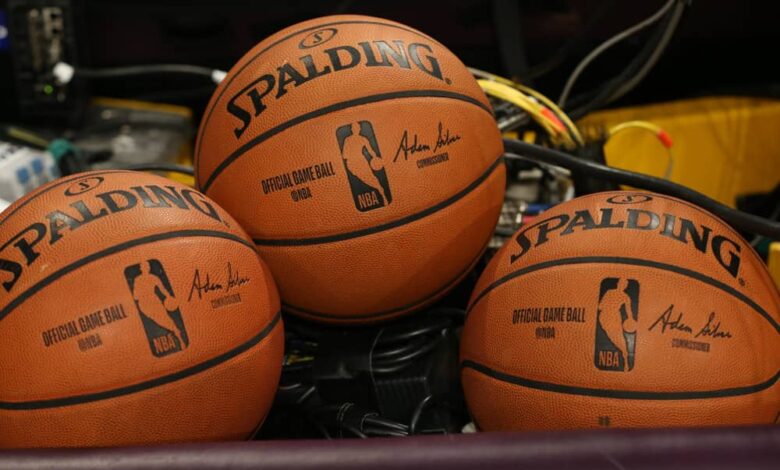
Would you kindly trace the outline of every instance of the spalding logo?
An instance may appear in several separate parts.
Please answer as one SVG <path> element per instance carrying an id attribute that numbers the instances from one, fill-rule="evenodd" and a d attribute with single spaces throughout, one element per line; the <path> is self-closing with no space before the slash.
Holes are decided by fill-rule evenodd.
<path id="1" fill-rule="evenodd" d="M 334 28 L 325 28 L 313 32 L 306 36 L 299 44 L 299 49 L 306 49 L 314 47 L 322 44 L 330 40 L 337 34 L 337 30 Z"/>
<path id="2" fill-rule="evenodd" d="M 567 236 L 577 231 L 586 231 L 596 229 L 615 229 L 649 231 L 687 245 L 691 245 L 698 251 L 704 254 L 711 254 L 722 268 L 736 279 L 739 271 L 741 259 L 739 254 L 742 248 L 738 242 L 722 234 L 715 234 L 710 227 L 699 225 L 692 221 L 669 213 L 658 214 L 649 210 L 633 209 L 624 210 L 616 208 L 602 208 L 597 212 L 580 210 L 570 214 L 561 214 L 549 217 L 525 227 L 516 234 L 515 239 L 519 251 L 510 255 L 510 263 L 514 263 L 532 249 L 548 242 L 553 235 Z"/>
<path id="3" fill-rule="evenodd" d="M 115 189 L 75 200 L 66 207 L 59 207 L 46 214 L 0 244 L 0 283 L 6 292 L 10 292 L 26 268 L 31 266 L 40 258 L 41 252 L 40 244 L 52 246 L 70 233 L 105 217 L 110 218 L 115 214 L 130 210 L 146 209 L 161 210 L 188 210 L 227 225 L 217 210 L 200 192 L 187 188 L 177 188 L 173 186 L 146 185 L 120 189 Z M 89 191 L 92 187 L 81 192 Z"/>
<path id="4" fill-rule="evenodd" d="M 291 58 L 276 66 L 274 71 L 260 75 L 238 91 L 226 104 L 226 111 L 238 119 L 241 123 L 233 129 L 236 139 L 241 137 L 254 119 L 261 115 L 269 105 L 286 95 L 291 87 L 296 89 L 317 78 L 360 66 L 389 68 L 394 67 L 423 73 L 435 79 L 450 84 L 449 80 L 444 78 L 439 61 L 433 54 L 432 46 L 422 43 L 414 43 L 406 44 L 400 40 L 385 41 L 377 40 L 370 42 L 360 42 L 355 45 L 340 45 L 318 51 L 322 53 L 305 55 L 294 60 Z M 266 98 L 273 100 L 269 103 Z"/>

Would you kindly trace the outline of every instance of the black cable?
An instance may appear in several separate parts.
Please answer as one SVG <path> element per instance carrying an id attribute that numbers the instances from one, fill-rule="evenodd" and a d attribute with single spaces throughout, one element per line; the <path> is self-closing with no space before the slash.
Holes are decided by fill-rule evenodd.
<path id="1" fill-rule="evenodd" d="M 669 17 L 666 26 L 653 51 L 640 69 L 636 71 L 632 77 L 624 83 L 608 98 L 607 103 L 608 104 L 616 100 L 629 93 L 641 83 L 658 62 L 672 39 L 684 12 L 686 5 L 686 1 L 680 1 L 675 7 Z"/>
<path id="2" fill-rule="evenodd" d="M 445 331 L 453 327 L 455 317 L 462 320 L 465 316 L 461 309 L 451 308 L 442 308 L 430 311 L 424 316 L 419 316 L 412 321 L 381 328 L 382 335 L 378 334 L 370 353 L 371 374 L 391 374 L 396 373 L 415 363 L 421 358 L 435 350 L 445 338 Z"/>
<path id="3" fill-rule="evenodd" d="M 163 163 L 144 163 L 142 164 L 133 164 L 115 168 L 117 169 L 139 171 L 156 171 L 178 173 L 190 176 L 194 176 L 194 169 L 191 167 L 183 165 Z"/>
<path id="4" fill-rule="evenodd" d="M 391 421 L 387 419 L 376 416 L 369 416 L 364 419 L 364 423 L 367 424 L 378 427 L 383 427 L 400 432 L 404 433 L 408 432 L 408 426 L 404 424 Z"/>
<path id="5" fill-rule="evenodd" d="M 588 67 L 591 64 L 600 57 L 613 46 L 621 42 L 667 17 L 674 4 L 681 0 L 666 0 L 662 7 L 648 17 L 624 30 L 621 31 L 599 45 L 583 58 L 575 68 L 567 80 L 557 101 L 558 106 L 566 110 L 571 108 L 567 105 L 570 94 L 578 79 Z"/>
<path id="6" fill-rule="evenodd" d="M 298 362 L 290 364 L 287 364 L 283 366 L 285 372 L 291 372 L 298 371 L 307 370 L 311 369 L 313 361 L 309 360 L 311 361 L 306 361 Z"/>
<path id="7" fill-rule="evenodd" d="M 401 371 L 414 363 L 411 361 L 405 362 L 400 363 L 390 366 L 373 366 L 373 373 L 378 375 L 382 375 L 393 374 Z"/>
<path id="8" fill-rule="evenodd" d="M 402 343 L 398 346 L 394 348 L 391 348 L 380 351 L 375 351 L 373 358 L 375 363 L 388 360 L 404 355 L 410 350 L 414 350 L 425 345 L 428 341 L 427 338 L 422 337 L 413 341 Z"/>
<path id="9" fill-rule="evenodd" d="M 213 94 L 215 89 L 215 84 L 210 85 L 175 89 L 147 90 L 136 90 L 125 96 L 129 96 L 136 100 L 153 102 L 172 103 L 182 103 L 191 100 L 197 100 L 207 98 Z"/>
<path id="10" fill-rule="evenodd" d="M 661 41 L 665 31 L 669 28 L 676 26 L 676 22 L 673 22 L 676 8 L 673 8 L 661 21 L 659 25 L 651 32 L 649 37 L 640 50 L 627 66 L 616 76 L 608 80 L 604 85 L 597 89 L 595 94 L 584 104 L 574 108 L 572 104 L 575 100 L 571 100 L 565 109 L 570 118 L 575 120 L 580 118 L 592 111 L 606 104 L 609 99 L 623 84 L 640 71 L 643 66 L 651 57 Z M 680 2 L 679 7 L 684 9 L 684 4 Z"/>
<path id="11" fill-rule="evenodd" d="M 384 345 L 395 343 L 400 341 L 405 342 L 414 337 L 437 333 L 441 330 L 451 326 L 450 321 L 444 317 L 440 318 L 428 317 L 424 318 L 431 323 L 427 324 L 422 323 L 423 317 L 418 317 L 416 322 L 412 323 L 411 328 L 407 325 L 403 325 L 403 328 L 395 327 L 387 327 L 379 344 Z"/>
<path id="12" fill-rule="evenodd" d="M 373 367 L 374 373 L 389 373 L 398 371 L 413 363 L 417 359 L 423 356 L 436 348 L 443 338 L 443 336 L 439 336 L 439 337 L 425 344 L 424 346 L 410 350 L 405 355 L 394 358 L 392 360 L 380 361 L 376 361 Z"/>
<path id="13" fill-rule="evenodd" d="M 762 235 L 780 241 L 780 223 L 772 221 L 728 207 L 688 187 L 658 178 L 629 171 L 610 167 L 585 160 L 579 159 L 571 155 L 558 151 L 530 144 L 515 139 L 504 139 L 505 150 L 510 153 L 509 158 L 524 158 L 543 163 L 566 168 L 570 170 L 583 172 L 597 178 L 601 178 L 615 183 L 622 184 L 657 192 L 682 199 L 701 207 L 719 217 L 739 230 Z"/>
<path id="14" fill-rule="evenodd" d="M 405 437 L 409 435 L 405 432 L 381 429 L 382 428 L 367 427 L 363 429 L 364 433 L 369 436 L 380 437 Z"/>
<path id="15" fill-rule="evenodd" d="M 417 405 L 414 411 L 410 420 L 409 429 L 409 434 L 410 436 L 415 434 L 420 420 L 423 412 L 427 406 L 431 403 L 433 399 L 433 395 L 428 395 Z"/>
<path id="16" fill-rule="evenodd" d="M 366 439 L 368 436 L 357 428 L 358 427 L 348 424 L 344 424 L 342 427 L 343 430 L 347 430 L 348 431 L 357 437 L 361 438 L 362 439 Z"/>
<path id="17" fill-rule="evenodd" d="M 300 405 L 306 402 L 316 391 L 316 386 L 312 385 L 296 400 L 296 405 Z"/>
<path id="18" fill-rule="evenodd" d="M 282 391 L 286 392 L 289 391 L 293 391 L 297 389 L 302 387 L 304 385 L 301 383 L 291 383 L 287 384 L 280 384 L 277 388 L 278 391 Z"/>
<path id="19" fill-rule="evenodd" d="M 759 246 L 766 237 L 761 235 L 756 235 L 750 242 L 751 246 L 755 248 Z M 778 201 L 774 211 L 770 215 L 769 220 L 776 221 L 780 215 L 780 201 Z"/>
<path id="20" fill-rule="evenodd" d="M 212 80 L 215 69 L 201 66 L 181 64 L 150 64 L 146 65 L 122 66 L 96 69 L 78 66 L 74 68 L 74 75 L 78 77 L 91 78 L 114 78 L 152 74 L 181 74 L 205 76 Z"/>
<path id="21" fill-rule="evenodd" d="M 584 39 L 590 35 L 595 29 L 608 12 L 612 12 L 615 6 L 616 0 L 604 0 L 592 13 L 587 22 L 580 30 L 578 34 L 570 38 L 561 46 L 548 58 L 539 64 L 530 67 L 525 77 L 517 77 L 523 80 L 533 80 L 549 73 L 562 64 L 574 50 L 581 47 Z"/>
<path id="22" fill-rule="evenodd" d="M 309 422 L 313 424 L 326 440 L 331 440 L 332 438 L 326 427 L 321 423 L 309 415 L 305 415 L 305 417 Z"/>

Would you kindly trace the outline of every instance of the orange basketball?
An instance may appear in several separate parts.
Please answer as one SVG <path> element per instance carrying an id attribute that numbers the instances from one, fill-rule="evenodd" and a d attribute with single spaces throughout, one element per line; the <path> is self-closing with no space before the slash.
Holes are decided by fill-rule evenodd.
<path id="1" fill-rule="evenodd" d="M 505 181 L 501 141 L 488 100 L 464 65 L 440 43 L 422 33 L 392 21 L 362 16 L 332 16 L 303 22 L 276 33 L 247 53 L 232 69 L 213 96 L 203 118 L 197 140 L 195 169 L 199 188 L 227 209 L 247 230 L 276 277 L 285 309 L 316 321 L 353 323 L 377 321 L 417 310 L 439 298 L 462 279 L 479 258 L 492 233 L 500 211 Z"/>
<path id="2" fill-rule="evenodd" d="M 543 213 L 538 220 L 520 229 L 496 255 L 482 275 L 471 298 L 461 346 L 462 378 L 468 405 L 477 425 L 484 430 L 511 430 L 616 427 L 654 427 L 776 423 L 780 412 L 780 325 L 780 296 L 761 259 L 735 231 L 710 213 L 676 198 L 645 192 L 607 192 L 578 198 Z"/>
<path id="3" fill-rule="evenodd" d="M 262 422 L 272 402 L 280 374 L 283 349 L 283 333 L 277 290 L 267 267 L 258 259 L 251 241 L 231 216 L 197 191 L 161 177 L 128 171 L 95 171 L 52 182 L 19 200 L 0 216 L 0 447 L 104 446 L 246 438 Z"/>

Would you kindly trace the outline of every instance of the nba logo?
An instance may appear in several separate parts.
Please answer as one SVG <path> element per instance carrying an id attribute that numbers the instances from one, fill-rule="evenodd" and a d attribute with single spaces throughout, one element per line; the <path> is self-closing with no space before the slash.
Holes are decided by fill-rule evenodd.
<path id="1" fill-rule="evenodd" d="M 126 279 L 144 328 L 152 354 L 157 357 L 163 357 L 182 350 L 189 345 L 189 340 L 179 307 L 169 280 L 161 262 L 156 259 L 150 259 L 145 262 L 132 265 L 125 268 L 124 273 Z"/>
<path id="2" fill-rule="evenodd" d="M 599 292 L 599 300 L 596 318 L 594 364 L 599 370 L 614 371 L 631 371 L 634 367 L 637 323 L 640 286 L 638 280 L 609 277 L 601 281 Z"/>
<path id="3" fill-rule="evenodd" d="M 392 196 L 383 161 L 372 124 L 368 121 L 359 121 L 337 127 L 336 135 L 342 159 L 348 178 L 356 209 L 362 212 L 373 210 L 391 204 Z"/>

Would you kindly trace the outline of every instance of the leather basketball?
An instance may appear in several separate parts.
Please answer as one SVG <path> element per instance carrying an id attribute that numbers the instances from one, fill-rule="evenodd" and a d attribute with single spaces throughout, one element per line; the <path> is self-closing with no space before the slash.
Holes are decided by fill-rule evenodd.
<path id="1" fill-rule="evenodd" d="M 756 424 L 776 423 L 780 406 L 780 296 L 761 259 L 739 234 L 713 215 L 696 206 L 671 197 L 645 192 L 608 192 L 581 197 L 555 207 L 518 231 L 496 254 L 481 277 L 471 298 L 461 346 L 462 379 L 468 405 L 477 425 L 484 430 L 517 430 L 611 427 L 651 427 Z"/>
<path id="2" fill-rule="evenodd" d="M 95 171 L 57 180 L 20 199 L 0 216 L 0 447 L 106 446 L 247 438 L 261 423 L 270 407 L 279 378 L 283 349 L 283 331 L 278 294 L 269 270 L 257 256 L 250 239 L 230 215 L 195 190 L 158 176 L 126 171 Z"/>
<path id="3" fill-rule="evenodd" d="M 505 179 L 501 141 L 488 100 L 464 65 L 443 45 L 423 33 L 392 21 L 362 16 L 332 16 L 307 21 L 285 29 L 264 40 L 240 59 L 214 93 L 200 126 L 195 163 L 199 188 L 228 210 L 245 227 L 274 274 L 286 310 L 313 320 L 335 323 L 375 322 L 417 310 L 433 302 L 457 284 L 476 263 L 490 238 L 501 209 Z"/>

